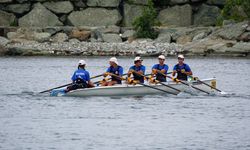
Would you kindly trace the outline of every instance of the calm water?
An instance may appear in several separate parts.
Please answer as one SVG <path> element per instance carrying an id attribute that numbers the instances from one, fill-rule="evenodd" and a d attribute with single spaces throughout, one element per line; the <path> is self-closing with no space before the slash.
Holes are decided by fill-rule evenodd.
<path id="1" fill-rule="evenodd" d="M 60 97 L 50 97 L 46 95 L 37 95 L 36 93 L 50 88 L 68 83 L 77 63 L 80 58 L 44 57 L 18 57 L 6 58 L 0 57 L 0 149 L 3 150 L 13 149 L 17 150 L 34 149 L 44 150 L 51 149 L 71 149 L 80 150 L 87 149 L 108 150 L 112 149 L 117 150 L 131 150 L 136 149 L 140 150 L 165 149 L 206 149 L 210 150 L 214 149 L 223 150 L 221 149 L 244 150 L 250 149 L 250 60 L 239 58 L 187 58 L 186 61 L 191 67 L 195 75 L 201 78 L 217 77 L 217 87 L 230 94 L 222 96 L 208 96 L 204 95 L 194 96 L 187 94 L 182 94 L 178 96 L 170 96 L 166 95 L 160 96 L 128 97 L 113 98 L 111 97 L 94 97 L 82 98 Z M 97 75 L 103 72 L 107 66 L 108 57 L 103 57 L 99 58 L 85 58 L 88 64 L 87 69 L 91 72 L 92 76 Z M 132 62 L 132 58 L 119 58 L 126 71 Z M 157 60 L 153 58 L 145 58 L 144 63 L 149 69 Z M 171 58 L 166 61 L 170 64 L 171 69 L 176 62 L 176 59 Z"/>

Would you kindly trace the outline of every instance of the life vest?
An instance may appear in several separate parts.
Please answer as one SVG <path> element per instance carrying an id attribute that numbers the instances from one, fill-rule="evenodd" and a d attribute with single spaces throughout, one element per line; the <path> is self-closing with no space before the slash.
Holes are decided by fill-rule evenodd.
<path id="1" fill-rule="evenodd" d="M 160 81 L 161 82 L 166 82 L 166 76 L 162 75 L 161 73 L 157 73 L 156 76 L 156 80 Z M 157 70 L 162 70 L 160 68 L 160 64 L 157 64 Z M 163 68 L 166 66 L 164 63 Z"/>
<path id="2" fill-rule="evenodd" d="M 110 73 L 114 74 L 118 76 L 119 76 L 119 71 L 121 68 L 121 66 L 117 66 L 117 68 L 115 68 L 111 66 L 110 69 Z M 112 81 L 115 81 L 119 84 L 121 84 L 121 79 L 113 76 L 111 78 Z"/>
<path id="3" fill-rule="evenodd" d="M 79 88 L 87 88 L 88 86 L 87 82 L 83 79 L 81 78 L 77 78 L 75 82 L 73 83 Z"/>
<path id="4" fill-rule="evenodd" d="M 139 83 L 144 83 L 144 77 L 137 74 L 138 73 L 133 73 L 134 80 L 137 80 L 141 82 Z M 136 71 L 142 70 L 141 69 L 142 66 L 139 66 L 139 69 L 135 69 L 137 68 L 134 66 L 131 68 Z"/>
<path id="5" fill-rule="evenodd" d="M 177 75 L 177 79 L 182 80 L 186 80 L 187 82 L 187 78 L 188 76 L 180 71 L 182 70 L 179 65 L 178 63 L 176 66 Z M 186 71 L 186 66 L 187 66 L 184 62 L 183 66 L 184 66 L 183 70 L 184 68 Z"/>

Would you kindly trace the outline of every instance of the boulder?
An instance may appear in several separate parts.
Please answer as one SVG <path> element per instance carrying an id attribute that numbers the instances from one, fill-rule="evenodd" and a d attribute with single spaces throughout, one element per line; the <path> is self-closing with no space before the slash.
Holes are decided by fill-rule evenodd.
<path id="1" fill-rule="evenodd" d="M 120 27 L 115 25 L 110 25 L 112 26 L 109 26 L 105 28 L 100 29 L 101 32 L 104 33 L 114 33 L 119 34 L 120 32 Z"/>
<path id="2" fill-rule="evenodd" d="M 124 17 L 123 21 L 124 25 L 128 27 L 132 26 L 133 21 L 138 17 L 141 16 L 141 15 L 143 11 L 143 8 L 146 6 L 134 5 L 133 5 L 125 3 L 124 8 Z"/>
<path id="3" fill-rule="evenodd" d="M 40 42 L 49 41 L 49 39 L 51 35 L 51 34 L 46 32 L 42 32 L 42 29 L 38 28 L 20 28 L 15 32 L 8 32 L 7 35 L 8 39 L 12 40 L 27 41 L 25 40 L 32 41 L 38 41 Z"/>
<path id="4" fill-rule="evenodd" d="M 0 45 L 5 46 L 8 42 L 9 44 L 9 40 L 7 38 L 0 36 Z"/>
<path id="5" fill-rule="evenodd" d="M 0 26 L 10 26 L 14 24 L 15 22 L 16 17 L 15 16 L 14 14 L 5 12 L 0 10 Z"/>
<path id="6" fill-rule="evenodd" d="M 197 41 L 203 39 L 208 36 L 208 33 L 206 32 L 202 32 L 198 34 L 193 37 L 192 41 Z"/>
<path id="7" fill-rule="evenodd" d="M 74 38 L 80 40 L 81 41 L 85 41 L 89 39 L 91 35 L 91 31 L 87 31 L 75 29 L 71 31 L 73 32 L 70 33 L 70 38 Z"/>
<path id="8" fill-rule="evenodd" d="M 121 1 L 122 0 L 88 0 L 87 3 L 88 6 L 93 7 L 118 7 Z"/>
<path id="9" fill-rule="evenodd" d="M 52 38 L 52 42 L 54 42 L 59 43 L 64 42 L 68 40 L 68 38 L 67 34 L 63 33 L 59 33 L 55 34 Z"/>
<path id="10" fill-rule="evenodd" d="M 133 30 L 126 30 L 122 35 L 121 37 L 124 39 L 128 39 L 129 37 L 133 37 L 135 33 L 135 31 Z"/>
<path id="11" fill-rule="evenodd" d="M 0 0 L 0 3 L 10 3 L 14 0 Z"/>
<path id="12" fill-rule="evenodd" d="M 59 20 L 57 16 L 45 8 L 42 4 L 38 3 L 37 3 L 31 11 L 26 15 L 19 19 L 19 26 L 28 26 L 26 27 L 33 26 L 39 27 L 54 26 L 59 26 L 63 25 Z"/>
<path id="13" fill-rule="evenodd" d="M 192 41 L 192 36 L 186 35 L 182 35 L 184 36 L 179 36 L 181 37 L 177 38 L 176 43 L 179 44 L 183 45 L 187 43 Z"/>
<path id="14" fill-rule="evenodd" d="M 7 11 L 18 14 L 22 14 L 28 12 L 30 9 L 31 5 L 29 4 L 10 4 L 12 5 L 7 5 L 6 8 Z"/>
<path id="15" fill-rule="evenodd" d="M 78 8 L 86 8 L 88 6 L 81 0 L 76 0 L 74 1 L 73 2 L 74 6 Z"/>
<path id="16" fill-rule="evenodd" d="M 122 41 L 121 37 L 117 34 L 104 34 L 102 35 L 103 37 L 104 42 L 113 43 L 121 43 Z"/>
<path id="17" fill-rule="evenodd" d="M 157 39 L 155 39 L 155 42 L 160 43 L 171 43 L 171 34 L 168 34 L 162 33 L 158 35 Z"/>
<path id="18" fill-rule="evenodd" d="M 231 41 L 220 39 L 205 38 L 205 39 L 198 41 L 189 42 L 185 44 L 184 45 L 184 52 L 193 54 L 204 55 L 216 53 L 225 53 L 226 49 L 227 49 L 236 43 L 235 41 Z"/>
<path id="19" fill-rule="evenodd" d="M 43 29 L 43 32 L 46 32 L 51 34 L 52 35 L 53 35 L 62 30 L 62 28 L 60 27 L 47 27 Z"/>
<path id="20" fill-rule="evenodd" d="M 246 32 L 242 34 L 237 40 L 246 42 L 250 42 L 250 32 Z"/>
<path id="21" fill-rule="evenodd" d="M 192 9 L 190 5 L 188 4 L 181 6 L 176 6 L 161 10 L 158 16 L 158 20 L 164 25 L 173 26 L 190 26 L 192 23 Z"/>
<path id="22" fill-rule="evenodd" d="M 50 40 L 51 34 L 49 33 L 43 32 L 37 33 L 39 32 L 35 32 L 33 35 L 34 40 L 33 38 L 33 40 L 37 41 L 43 43 L 41 42 L 46 42 Z"/>
<path id="23" fill-rule="evenodd" d="M 91 37 L 90 41 L 93 42 L 103 42 L 104 40 L 103 41 L 103 36 L 101 32 L 98 30 L 93 30 L 91 33 Z"/>
<path id="24" fill-rule="evenodd" d="M 216 24 L 217 18 L 220 14 L 220 9 L 218 7 L 214 6 L 209 6 L 205 4 L 202 4 L 200 8 L 197 10 L 199 11 L 194 14 L 194 25 L 203 26 L 212 26 Z"/>
<path id="25" fill-rule="evenodd" d="M 44 6 L 51 11 L 57 14 L 62 14 L 71 13 L 69 12 L 73 11 L 74 8 L 71 2 L 69 1 L 60 1 L 56 2 L 50 1 L 51 2 L 47 2 L 43 3 Z"/>
<path id="26" fill-rule="evenodd" d="M 237 52 L 248 53 L 249 55 L 250 51 L 250 43 L 248 42 L 239 42 L 237 43 L 233 46 L 231 51 L 235 51 Z"/>
<path id="27" fill-rule="evenodd" d="M 119 23 L 121 19 L 121 16 L 118 10 L 114 9 L 110 10 L 103 8 L 88 8 L 82 11 L 73 11 L 68 17 L 68 21 L 71 25 L 78 26 L 102 26 L 115 25 Z"/>
<path id="28" fill-rule="evenodd" d="M 224 39 L 231 40 L 235 40 L 239 37 L 244 33 L 248 26 L 248 22 L 243 22 L 229 26 L 224 27 L 217 32 L 218 36 Z"/>
<path id="29" fill-rule="evenodd" d="M 206 3 L 210 5 L 224 6 L 226 4 L 226 0 L 207 0 L 207 2 Z"/>
<path id="30" fill-rule="evenodd" d="M 70 38 L 69 43 L 79 43 L 81 42 L 77 39 L 71 39 Z"/>
<path id="31" fill-rule="evenodd" d="M 133 4 L 142 5 L 147 5 L 148 4 L 148 0 L 134 0 L 130 2 Z"/>
<path id="32" fill-rule="evenodd" d="M 170 3 L 172 5 L 181 4 L 185 4 L 189 2 L 189 0 L 171 0 Z"/>
<path id="33" fill-rule="evenodd" d="M 28 2 L 30 0 L 15 0 L 19 3 L 21 3 Z"/>

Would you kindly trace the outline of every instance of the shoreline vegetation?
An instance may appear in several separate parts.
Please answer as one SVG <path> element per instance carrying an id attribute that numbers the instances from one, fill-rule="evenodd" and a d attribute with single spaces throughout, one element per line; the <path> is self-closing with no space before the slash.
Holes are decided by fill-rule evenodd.
<path id="1" fill-rule="evenodd" d="M 233 56 L 248 57 L 250 52 L 250 16 L 249 1 L 243 0 L 136 0 L 73 0 L 57 1 L 35 0 L 31 1 L 21 0 L 4 0 L 0 2 L 0 56 L 111 56 L 134 56 L 138 55 L 145 56 L 156 56 L 162 54 L 169 56 L 174 56 L 180 53 L 191 56 Z"/>

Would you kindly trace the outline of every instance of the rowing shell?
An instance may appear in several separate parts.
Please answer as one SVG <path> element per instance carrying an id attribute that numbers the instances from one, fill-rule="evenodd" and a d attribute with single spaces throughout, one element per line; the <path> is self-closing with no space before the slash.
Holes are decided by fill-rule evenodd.
<path id="1" fill-rule="evenodd" d="M 93 88 L 78 89 L 76 90 L 71 91 L 65 94 L 60 94 L 63 96 L 86 97 L 87 96 L 127 96 L 134 95 L 132 96 L 160 94 L 165 94 L 162 91 L 151 88 L 146 87 L 142 85 L 135 85 L 121 84 L 123 85 L 105 86 L 100 86 Z M 180 91 L 175 90 L 171 88 L 164 86 L 160 84 L 148 84 L 148 85 L 167 91 L 171 93 L 179 94 L 181 90 L 181 92 L 190 91 L 191 87 L 187 86 L 183 84 L 170 81 L 163 83 L 170 86 L 180 90 Z M 197 81 L 190 81 L 189 84 L 198 88 L 205 91 L 210 92 L 208 93 L 215 91 L 212 88 Z M 214 78 L 208 78 L 210 79 L 206 79 L 200 80 L 214 87 L 216 86 L 216 79 Z M 196 92 L 200 94 L 200 92 L 194 89 L 192 90 Z"/>

